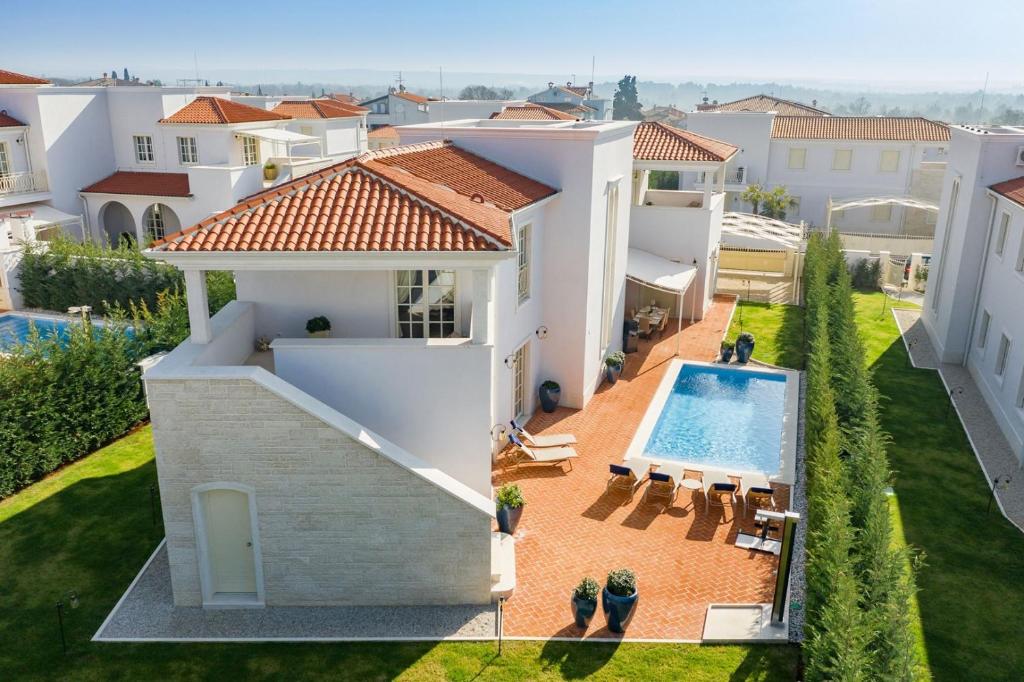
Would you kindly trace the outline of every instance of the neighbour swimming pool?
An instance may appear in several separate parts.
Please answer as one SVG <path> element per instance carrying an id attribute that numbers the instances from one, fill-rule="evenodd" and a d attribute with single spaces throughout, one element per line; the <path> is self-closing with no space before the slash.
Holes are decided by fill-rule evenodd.
<path id="1" fill-rule="evenodd" d="M 650 458 L 683 461 L 704 467 L 727 471 L 753 471 L 772 475 L 780 473 L 787 402 L 787 373 L 732 368 L 700 363 L 682 363 L 675 375 L 656 420 L 639 455 Z M 643 424 L 637 437 L 643 437 Z M 657 395 L 651 409 L 658 401 Z"/>
<path id="2" fill-rule="evenodd" d="M 24 344 L 30 337 L 32 324 L 36 327 L 41 337 L 45 339 L 55 336 L 64 340 L 68 335 L 69 326 L 78 322 L 63 318 L 34 315 L 28 315 L 21 313 L 5 313 L 0 315 L 0 353 L 9 350 L 18 345 Z M 103 323 L 93 322 L 98 326 Z"/>

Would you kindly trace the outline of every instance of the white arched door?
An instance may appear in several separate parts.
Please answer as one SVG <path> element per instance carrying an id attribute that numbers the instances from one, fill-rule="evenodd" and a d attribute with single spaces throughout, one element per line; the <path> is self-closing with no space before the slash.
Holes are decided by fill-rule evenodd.
<path id="1" fill-rule="evenodd" d="M 197 515 L 196 521 L 204 604 L 215 605 L 262 603 L 262 586 L 255 512 L 252 491 L 232 487 L 210 487 L 195 492 L 194 504 Z"/>

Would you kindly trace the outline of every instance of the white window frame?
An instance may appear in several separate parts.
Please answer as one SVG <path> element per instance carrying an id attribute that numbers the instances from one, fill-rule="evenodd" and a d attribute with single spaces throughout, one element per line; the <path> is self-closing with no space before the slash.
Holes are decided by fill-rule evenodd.
<path id="1" fill-rule="evenodd" d="M 901 150 L 881 150 L 879 158 L 879 172 L 888 173 L 893 173 L 898 172 L 901 162 Z M 886 160 L 894 158 L 894 162 L 890 164 L 887 164 Z"/>
<path id="2" fill-rule="evenodd" d="M 615 280 L 615 263 L 617 247 L 618 218 L 619 206 L 619 178 L 607 184 L 605 246 L 603 279 L 601 332 L 601 352 L 602 358 L 606 354 L 611 342 L 615 300 L 613 299 Z"/>
<path id="3" fill-rule="evenodd" d="M 197 142 L 194 136 L 176 136 L 179 164 L 184 166 L 197 164 L 199 162 Z"/>
<path id="4" fill-rule="evenodd" d="M 1000 335 L 1000 341 L 996 356 L 993 370 L 995 375 L 1000 381 L 1004 378 L 1009 356 L 1012 346 L 1012 340 L 1005 332 Z"/>
<path id="5" fill-rule="evenodd" d="M 804 170 L 806 167 L 806 160 L 807 148 L 798 148 L 792 147 L 788 149 L 787 160 L 787 169 L 792 170 Z M 799 152 L 799 165 L 794 164 L 794 154 Z"/>
<path id="6" fill-rule="evenodd" d="M 313 136 L 313 127 L 309 125 L 300 125 L 299 130 L 300 134 L 309 136 Z"/>
<path id="7" fill-rule="evenodd" d="M 400 285 L 398 281 L 398 271 L 393 272 L 391 289 L 394 300 L 392 307 L 392 313 L 394 317 L 394 331 L 396 338 L 410 338 L 431 339 L 455 337 L 462 338 L 460 308 L 458 294 L 458 271 L 450 269 L 436 268 L 412 268 L 400 270 L 404 272 L 421 272 L 421 285 Z M 402 303 L 399 293 L 399 287 L 410 288 L 418 287 L 422 289 L 422 300 L 427 300 L 422 323 L 404 322 L 400 319 L 399 310 L 402 306 L 409 307 L 418 304 L 410 299 L 408 303 Z M 451 304 L 429 304 L 429 298 L 430 289 L 429 278 L 430 272 L 451 272 L 453 277 Z M 430 335 L 430 311 L 433 307 L 438 310 L 449 307 L 453 310 L 452 333 L 435 336 Z M 402 337 L 402 324 L 410 325 L 410 332 L 415 324 L 423 324 L 422 336 L 418 337 L 414 336 Z M 440 324 L 446 324 L 443 320 Z M 442 285 L 433 285 L 437 287 Z"/>
<path id="8" fill-rule="evenodd" d="M 11 175 L 11 159 L 8 141 L 0 141 L 0 176 Z"/>
<path id="9" fill-rule="evenodd" d="M 790 195 L 790 205 L 786 207 L 786 217 L 791 219 L 800 215 L 800 211 L 802 199 L 800 196 L 794 196 Z"/>
<path id="10" fill-rule="evenodd" d="M 147 208 L 145 215 L 145 222 L 144 227 L 147 238 L 151 241 L 155 241 L 162 239 L 166 236 L 166 229 L 164 217 L 161 208 L 161 204 L 157 203 Z"/>
<path id="11" fill-rule="evenodd" d="M 259 140 L 253 136 L 241 135 L 242 155 L 242 164 L 245 166 L 255 166 L 260 165 L 260 147 Z"/>
<path id="12" fill-rule="evenodd" d="M 844 148 L 842 149 L 837 149 L 833 150 L 832 169 L 834 171 L 850 171 L 852 168 L 853 148 Z M 847 153 L 847 158 L 845 168 L 838 164 L 841 153 Z"/>
<path id="13" fill-rule="evenodd" d="M 1011 215 L 1008 211 L 1002 211 L 999 220 L 999 225 L 996 232 L 996 238 L 994 246 L 994 252 L 997 257 L 1002 257 L 1004 253 L 1009 231 Z"/>
<path id="14" fill-rule="evenodd" d="M 888 223 L 892 221 L 892 211 L 893 207 L 892 204 L 877 204 L 871 207 L 870 220 L 877 223 Z M 877 213 L 879 209 L 886 209 L 886 213 L 884 217 L 880 217 Z"/>
<path id="15" fill-rule="evenodd" d="M 977 343 L 977 348 L 981 350 L 985 349 L 987 342 L 988 335 L 991 324 L 991 315 L 986 309 L 982 309 L 980 324 L 979 329 Z"/>
<path id="16" fill-rule="evenodd" d="M 517 420 L 526 419 L 529 415 L 530 407 L 529 402 L 531 393 L 528 389 L 530 345 L 529 338 L 513 352 L 512 375 L 512 408 L 513 418 Z"/>
<path id="17" fill-rule="evenodd" d="M 531 299 L 531 284 L 532 270 L 531 266 L 532 256 L 532 223 L 527 223 L 520 226 L 518 230 L 517 281 L 518 305 L 522 305 Z"/>
<path id="18" fill-rule="evenodd" d="M 143 164 L 151 164 L 155 163 L 155 149 L 152 136 L 144 134 L 133 134 L 133 147 L 136 163 Z"/>

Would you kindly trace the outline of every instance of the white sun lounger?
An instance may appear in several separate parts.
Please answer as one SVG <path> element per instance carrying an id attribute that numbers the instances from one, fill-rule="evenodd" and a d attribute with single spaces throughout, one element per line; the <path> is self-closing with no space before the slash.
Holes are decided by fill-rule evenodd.
<path id="1" fill-rule="evenodd" d="M 508 436 L 514 447 L 514 466 L 524 462 L 547 463 L 559 463 L 568 462 L 570 471 L 572 468 L 572 459 L 578 457 L 578 453 L 571 446 L 562 446 L 533 449 L 526 445 L 522 441 L 514 432 Z"/>
<path id="2" fill-rule="evenodd" d="M 527 431 L 514 420 L 510 422 L 512 428 L 512 432 L 529 441 L 533 447 L 546 448 L 570 445 L 576 444 L 577 440 L 575 436 L 571 434 L 558 434 L 536 435 L 532 434 Z"/>

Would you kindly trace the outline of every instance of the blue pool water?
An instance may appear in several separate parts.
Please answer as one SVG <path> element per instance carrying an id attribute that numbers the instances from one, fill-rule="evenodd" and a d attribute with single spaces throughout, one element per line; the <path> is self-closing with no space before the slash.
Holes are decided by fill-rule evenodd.
<path id="1" fill-rule="evenodd" d="M 14 313 L 0 314 L 0 352 L 10 349 L 17 345 L 22 344 L 30 337 L 30 325 L 35 325 L 41 337 L 48 338 L 55 336 L 66 338 L 69 326 L 76 323 L 67 320 L 39 317 L 31 317 Z"/>
<path id="2" fill-rule="evenodd" d="M 680 370 L 646 446 L 644 456 L 687 461 L 732 471 L 756 471 L 771 474 L 779 470 L 786 387 L 786 376 L 754 371 L 684 364 Z"/>

